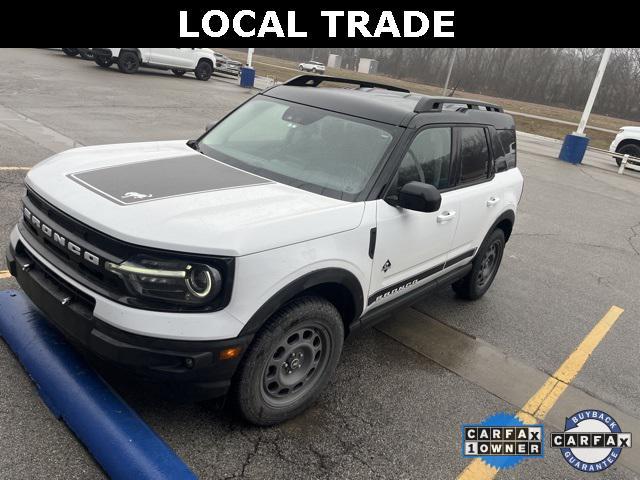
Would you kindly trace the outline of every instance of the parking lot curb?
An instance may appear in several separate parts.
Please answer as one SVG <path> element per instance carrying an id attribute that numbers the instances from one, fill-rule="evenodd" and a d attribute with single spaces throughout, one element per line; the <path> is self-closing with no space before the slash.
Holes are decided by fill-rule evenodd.
<path id="1" fill-rule="evenodd" d="M 15 291 L 0 291 L 0 334 L 16 355 L 36 385 L 43 400 L 56 417 L 62 418 L 112 479 L 193 479 L 198 478 L 177 455 L 124 401 L 79 355 L 46 320 L 23 294 Z"/>

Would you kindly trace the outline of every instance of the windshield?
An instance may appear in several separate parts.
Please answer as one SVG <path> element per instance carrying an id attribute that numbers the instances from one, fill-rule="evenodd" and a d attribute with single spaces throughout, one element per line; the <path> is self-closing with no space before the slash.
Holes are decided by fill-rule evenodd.
<path id="1" fill-rule="evenodd" d="M 242 106 L 214 127 L 200 142 L 201 151 L 219 160 L 268 178 L 300 188 L 333 197 L 353 201 L 369 184 L 381 162 L 390 149 L 397 128 L 312 107 L 259 96 Z"/>

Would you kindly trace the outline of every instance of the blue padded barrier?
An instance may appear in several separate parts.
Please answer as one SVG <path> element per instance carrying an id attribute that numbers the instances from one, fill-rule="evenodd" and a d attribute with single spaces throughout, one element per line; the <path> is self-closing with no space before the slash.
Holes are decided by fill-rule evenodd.
<path id="1" fill-rule="evenodd" d="M 54 415 L 64 421 L 91 453 L 109 476 L 114 479 L 196 479 L 195 475 L 175 453 L 124 401 L 84 360 L 45 319 L 24 294 L 12 291 L 0 291 L 0 334 L 16 355 L 36 385 L 41 396 Z"/>

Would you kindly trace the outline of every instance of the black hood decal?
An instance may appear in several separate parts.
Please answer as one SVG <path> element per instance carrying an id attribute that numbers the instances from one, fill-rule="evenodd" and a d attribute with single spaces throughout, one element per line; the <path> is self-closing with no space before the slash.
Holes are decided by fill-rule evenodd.
<path id="1" fill-rule="evenodd" d="M 107 167 L 68 174 L 69 178 L 100 195 L 119 205 L 129 205 L 172 197 L 247 186 L 265 184 L 273 182 L 201 155 L 195 155 L 167 158 Z"/>

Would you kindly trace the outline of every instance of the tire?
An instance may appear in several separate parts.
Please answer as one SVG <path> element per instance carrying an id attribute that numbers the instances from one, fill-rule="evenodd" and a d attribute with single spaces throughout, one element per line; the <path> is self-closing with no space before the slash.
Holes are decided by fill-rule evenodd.
<path id="1" fill-rule="evenodd" d="M 297 416 L 315 402 L 332 377 L 340 358 L 344 337 L 344 328 L 341 316 L 333 304 L 320 297 L 310 296 L 294 300 L 274 315 L 260 330 L 248 350 L 238 371 L 233 388 L 235 403 L 241 416 L 250 423 L 261 426 L 274 425 Z"/>
<path id="2" fill-rule="evenodd" d="M 99 66 L 105 68 L 109 68 L 114 62 L 112 58 L 104 56 L 94 56 L 94 62 Z"/>
<path id="3" fill-rule="evenodd" d="M 211 77 L 213 73 L 213 68 L 209 62 L 205 61 L 200 61 L 197 66 L 194 73 L 197 79 L 203 81 L 208 81 Z"/>
<path id="4" fill-rule="evenodd" d="M 173 74 L 178 77 L 182 77 L 186 72 L 186 70 L 180 69 L 172 69 Z"/>
<path id="5" fill-rule="evenodd" d="M 627 144 L 615 150 L 619 153 L 623 155 L 627 154 L 631 156 L 640 158 L 640 145 L 636 144 Z M 617 157 L 615 158 L 616 162 L 619 167 L 622 163 L 622 159 Z"/>
<path id="6" fill-rule="evenodd" d="M 88 50 L 79 50 L 79 54 L 82 59 L 87 60 L 93 60 L 94 58 L 94 53 Z"/>
<path id="7" fill-rule="evenodd" d="M 477 253 L 472 263 L 472 268 L 466 276 L 452 284 L 453 289 L 459 297 L 469 300 L 476 300 L 482 297 L 490 287 L 499 269 L 504 251 L 505 241 L 504 231 L 498 228 L 493 231 L 484 241 Z"/>
<path id="8" fill-rule="evenodd" d="M 140 66 L 140 61 L 136 52 L 130 51 L 125 51 L 120 53 L 117 62 L 118 67 L 121 72 L 128 74 L 132 74 L 137 72 Z"/>
<path id="9" fill-rule="evenodd" d="M 79 53 L 78 49 L 76 48 L 62 48 L 62 50 L 66 55 L 71 56 L 73 57 L 78 55 Z"/>

